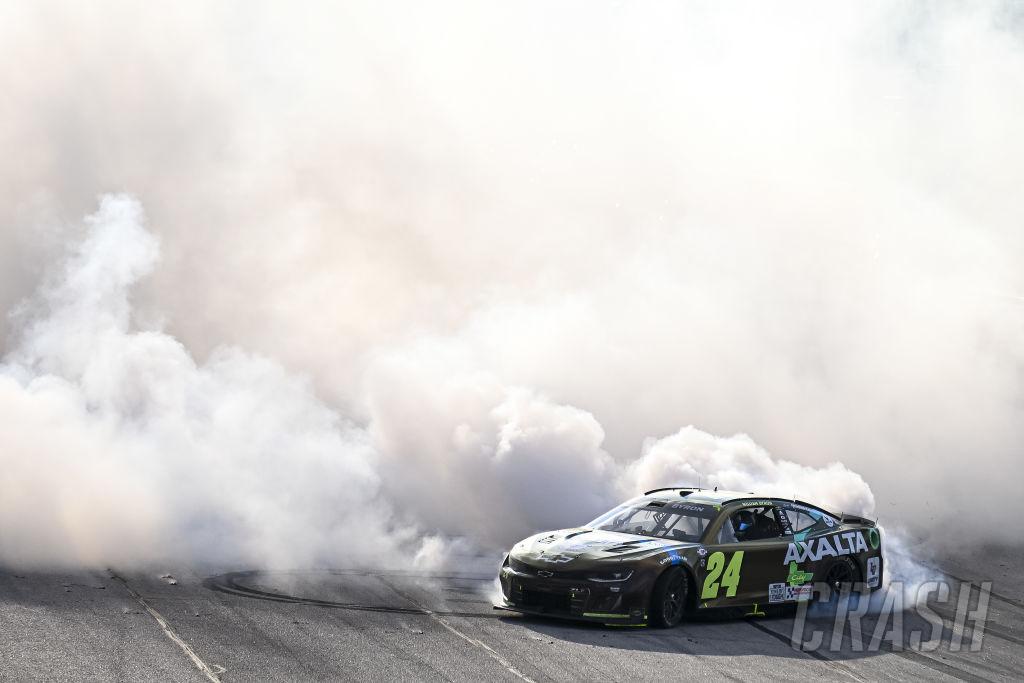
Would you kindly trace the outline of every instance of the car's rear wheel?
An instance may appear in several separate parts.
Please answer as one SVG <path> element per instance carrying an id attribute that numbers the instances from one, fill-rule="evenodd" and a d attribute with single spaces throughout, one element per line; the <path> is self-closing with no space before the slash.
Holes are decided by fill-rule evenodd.
<path id="1" fill-rule="evenodd" d="M 649 623 L 653 626 L 661 628 L 672 628 L 680 622 L 685 613 L 689 585 L 685 572 L 677 567 L 672 567 L 663 573 L 656 582 L 652 593 Z"/>
<path id="2" fill-rule="evenodd" d="M 856 583 L 861 580 L 859 570 L 855 562 L 850 557 L 840 557 L 830 564 L 821 580 L 830 587 L 828 593 L 819 595 L 819 601 L 829 604 L 833 604 L 837 602 L 844 591 L 852 591 Z"/>

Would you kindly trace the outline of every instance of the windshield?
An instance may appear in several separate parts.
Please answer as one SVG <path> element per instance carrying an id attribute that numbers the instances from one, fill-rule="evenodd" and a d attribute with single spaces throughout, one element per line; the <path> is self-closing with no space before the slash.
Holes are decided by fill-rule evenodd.
<path id="1" fill-rule="evenodd" d="M 698 542 L 708 524 L 717 516 L 719 510 L 707 505 L 642 500 L 626 502 L 585 525 L 589 528 L 600 530 L 657 537 L 687 542 Z"/>

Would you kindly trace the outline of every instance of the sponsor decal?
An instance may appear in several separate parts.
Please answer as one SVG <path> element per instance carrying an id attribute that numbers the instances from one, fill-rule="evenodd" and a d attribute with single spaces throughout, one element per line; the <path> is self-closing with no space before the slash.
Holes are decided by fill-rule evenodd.
<path id="1" fill-rule="evenodd" d="M 858 531 L 849 531 L 803 541 L 789 543 L 783 565 L 792 562 L 818 561 L 824 557 L 835 557 L 854 554 L 861 552 L 867 552 L 868 548 L 862 532 Z"/>
<path id="2" fill-rule="evenodd" d="M 874 528 L 869 530 L 869 539 L 872 549 L 878 549 L 880 542 L 880 538 L 878 530 Z"/>
<path id="3" fill-rule="evenodd" d="M 771 506 L 773 505 L 772 501 L 766 500 L 759 500 L 757 501 L 745 501 L 741 503 L 741 507 L 756 507 Z"/>
<path id="4" fill-rule="evenodd" d="M 867 559 L 867 582 L 870 588 L 877 587 L 880 580 L 880 558 L 876 557 L 872 557 Z"/>
<path id="5" fill-rule="evenodd" d="M 705 547 L 701 546 L 702 547 L 698 547 L 697 552 L 696 550 L 698 556 L 703 557 L 707 555 L 708 551 Z"/>
<path id="6" fill-rule="evenodd" d="M 832 528 L 835 526 L 835 520 L 831 517 L 827 515 L 823 515 L 822 518 L 827 527 Z"/>
<path id="7" fill-rule="evenodd" d="M 674 549 L 668 551 L 666 556 L 660 560 L 660 564 L 664 565 L 670 562 L 674 565 L 679 564 L 684 561 L 682 557 L 678 554 L 678 552 Z"/>
<path id="8" fill-rule="evenodd" d="M 812 573 L 799 571 L 795 564 L 791 564 L 788 583 L 775 583 L 769 584 L 769 603 L 801 601 L 812 599 L 813 585 L 808 583 L 812 577 Z"/>
<path id="9" fill-rule="evenodd" d="M 792 586 L 798 586 L 810 581 L 813 577 L 813 572 L 801 571 L 795 562 L 791 562 L 789 565 L 789 573 L 787 579 L 787 583 Z"/>
<path id="10" fill-rule="evenodd" d="M 813 586 L 809 584 L 805 585 L 799 586 L 786 586 L 785 591 L 785 601 L 806 601 L 811 599 L 812 595 Z"/>

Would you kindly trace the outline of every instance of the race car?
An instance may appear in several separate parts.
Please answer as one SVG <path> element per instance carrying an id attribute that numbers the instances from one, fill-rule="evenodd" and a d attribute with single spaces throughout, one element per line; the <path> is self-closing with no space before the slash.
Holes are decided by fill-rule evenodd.
<path id="1" fill-rule="evenodd" d="M 692 611 L 728 607 L 751 607 L 755 615 L 762 606 L 785 605 L 835 595 L 856 585 L 873 591 L 881 587 L 883 563 L 880 533 L 874 522 L 861 517 L 835 514 L 801 501 L 698 488 L 655 489 L 622 504 L 581 527 L 537 534 L 517 543 L 507 555 L 499 572 L 503 600 L 494 607 L 530 614 L 618 624 L 644 624 L 671 628 Z"/>

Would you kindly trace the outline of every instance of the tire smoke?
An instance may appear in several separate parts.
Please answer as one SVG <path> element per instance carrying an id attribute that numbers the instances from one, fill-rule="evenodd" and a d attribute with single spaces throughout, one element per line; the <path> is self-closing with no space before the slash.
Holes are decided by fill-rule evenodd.
<path id="1" fill-rule="evenodd" d="M 720 439 L 690 427 L 648 444 L 641 458 L 622 466 L 603 449 L 604 431 L 586 410 L 556 403 L 523 387 L 504 387 L 491 376 L 450 373 L 423 349 L 380 358 L 370 372 L 369 422 L 362 425 L 337 413 L 317 397 L 310 381 L 290 373 L 271 360 L 235 347 L 218 347 L 200 364 L 177 339 L 157 329 L 141 329 L 132 309 L 132 291 L 158 266 L 159 242 L 145 226 L 141 204 L 129 196 L 105 196 L 96 213 L 86 218 L 86 236 L 19 310 L 16 340 L 0 366 L 0 410 L 8 419 L 1 433 L 0 554 L 8 563 L 39 565 L 126 565 L 174 560 L 258 563 L 263 566 L 416 562 L 436 566 L 449 546 L 494 550 L 541 529 L 580 524 L 643 488 L 673 482 L 691 483 L 699 471 L 709 486 L 756 488 L 765 493 L 813 490 L 824 503 L 864 513 L 873 507 L 872 493 L 861 478 L 837 463 L 820 470 L 774 459 L 745 436 Z"/>
<path id="2" fill-rule="evenodd" d="M 646 487 L 697 483 L 807 498 L 840 512 L 863 513 L 930 545 L 945 539 L 1003 540 L 995 520 L 1022 516 L 1020 443 L 1024 443 L 1024 243 L 1020 207 L 1024 50 L 1018 8 L 1004 2 L 920 8 L 881 2 L 730 9 L 714 4 L 309 2 L 292 12 L 275 3 L 177 3 L 161 10 L 116 0 L 100 5 L 43 0 L 0 6 L 0 59 L 21 67 L 0 71 L 0 312 L 0 416 L 0 547 L 4 561 L 94 563 L 173 557 L 293 565 L 354 561 L 437 562 L 453 547 L 497 548 L 534 529 L 575 525 Z"/>

